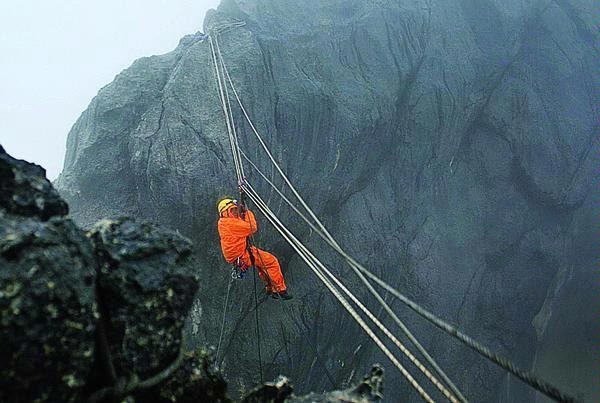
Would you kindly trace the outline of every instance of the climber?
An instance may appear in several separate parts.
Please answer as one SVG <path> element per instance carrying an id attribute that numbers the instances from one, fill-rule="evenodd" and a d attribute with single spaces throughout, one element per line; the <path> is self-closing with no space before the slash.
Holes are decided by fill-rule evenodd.
<path id="1" fill-rule="evenodd" d="M 266 293 L 276 299 L 280 297 L 285 300 L 293 299 L 287 290 L 279 263 L 276 257 L 270 253 L 257 248 L 249 243 L 248 237 L 257 232 L 257 224 L 254 214 L 242 204 L 231 198 L 225 198 L 220 200 L 217 207 L 219 214 L 218 229 L 223 254 L 226 261 L 235 265 L 243 271 L 252 266 L 256 268 L 261 279 L 266 283 Z"/>

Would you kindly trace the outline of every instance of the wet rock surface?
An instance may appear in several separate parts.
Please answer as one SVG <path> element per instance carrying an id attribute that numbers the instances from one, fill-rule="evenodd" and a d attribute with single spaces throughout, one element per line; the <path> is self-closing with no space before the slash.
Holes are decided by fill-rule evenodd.
<path id="1" fill-rule="evenodd" d="M 96 265 L 91 245 L 83 232 L 70 220 L 62 216 L 67 213 L 67 207 L 46 178 L 43 169 L 35 165 L 13 159 L 0 148 L 0 298 L 0 401 L 12 402 L 25 401 L 81 401 L 84 385 L 90 372 L 95 349 L 94 335 L 97 312 L 94 290 Z"/>
<path id="2" fill-rule="evenodd" d="M 36 165 L 12 158 L 0 147 L 0 294 L 0 401 L 81 402 L 101 388 L 134 377 L 144 380 L 162 371 L 175 361 L 181 349 L 189 349 L 177 370 L 163 383 L 144 389 L 147 401 L 172 401 L 173 396 L 181 399 L 192 391 L 197 398 L 204 393 L 214 401 L 225 400 L 225 384 L 220 375 L 212 369 L 208 355 L 183 345 L 183 325 L 197 288 L 189 241 L 179 235 L 146 223 L 137 223 L 127 219 L 101 222 L 87 234 L 66 217 L 67 206 L 46 178 L 44 170 Z M 109 374 L 107 356 L 111 363 L 113 375 Z"/>
<path id="3" fill-rule="evenodd" d="M 192 304 L 197 288 L 198 279 L 196 275 L 197 265 L 191 256 L 191 243 L 180 235 L 170 231 L 163 230 L 149 223 L 137 223 L 129 218 L 115 221 L 105 220 L 98 223 L 88 233 L 93 245 L 99 265 L 98 286 L 98 297 L 115 369 L 118 374 L 145 377 L 155 374 L 175 360 L 180 349 L 185 318 Z"/>
<path id="4" fill-rule="evenodd" d="M 204 33 L 239 20 L 246 24 L 222 31 L 219 38 L 223 59 L 250 116 L 290 178 L 339 241 L 353 256 L 423 305 L 514 362 L 591 401 L 600 400 L 597 384 L 598 362 L 589 351 L 596 351 L 597 294 L 594 268 L 597 263 L 597 218 L 599 146 L 597 132 L 599 97 L 597 7 L 587 0 L 524 2 L 493 0 L 374 1 L 318 0 L 226 0 L 205 18 Z M 215 82 L 209 41 L 194 34 L 168 54 L 138 60 L 99 92 L 71 129 L 65 163 L 58 184 L 78 223 L 87 227 L 102 218 L 129 215 L 152 220 L 192 238 L 201 258 L 201 298 L 207 324 L 220 322 L 227 280 L 216 234 L 215 200 L 237 189 L 225 125 Z M 386 359 L 367 346 L 360 329 L 351 322 L 284 243 L 259 216 L 261 245 L 277 254 L 295 299 L 288 313 L 275 304 L 261 305 L 263 344 L 268 379 L 284 373 L 296 380 L 297 391 L 326 390 L 342 383 L 355 370 Z M 480 401 L 530 401 L 536 398 L 530 390 L 416 319 L 408 324 L 469 398 Z M 228 316 L 222 366 L 236 389 L 244 390 L 258 378 L 255 341 L 246 334 L 252 327 L 252 290 L 246 281 L 233 290 L 237 302 Z M 277 207 L 281 220 L 353 283 L 349 271 L 299 223 L 292 211 Z M 274 172 L 234 101 L 232 109 L 239 127 L 240 147 L 266 173 Z M 274 195 L 249 167 L 248 179 L 261 195 Z M 219 326 L 204 327 L 203 338 L 217 342 Z M 413 392 L 401 385 L 387 393 L 397 400 Z M 389 384 L 404 385 L 398 372 L 387 371 Z"/>
<path id="5" fill-rule="evenodd" d="M 186 354 L 182 364 L 169 380 L 165 382 L 158 387 L 142 392 L 137 393 L 136 396 L 140 401 L 155 401 L 191 403 L 200 402 L 231 402 L 226 393 L 227 388 L 227 384 L 220 373 L 213 366 L 214 358 L 210 352 L 202 348 L 199 348 L 192 352 Z"/>
<path id="6" fill-rule="evenodd" d="M 331 403 L 338 402 L 359 403 L 378 402 L 383 399 L 383 390 L 384 372 L 382 366 L 376 365 L 371 370 L 369 374 L 363 378 L 361 382 L 354 386 L 345 390 L 334 391 L 321 394 L 312 393 L 304 396 L 295 396 L 289 379 L 282 376 L 278 377 L 275 381 L 266 383 L 256 388 L 242 399 L 242 403 L 257 403 L 262 402 L 285 403 Z"/>
<path id="7" fill-rule="evenodd" d="M 94 295 L 95 265 L 91 248 L 83 232 L 69 220 L 54 218 L 45 223 L 25 218 L 16 219 L 7 217 L 0 211 L 0 338 L 2 342 L 0 346 L 0 401 L 32 401 L 36 399 L 47 401 L 79 401 L 83 387 L 90 370 L 95 348 L 94 339 L 96 304 Z M 14 246 L 18 242 L 19 252 Z"/>
<path id="8" fill-rule="evenodd" d="M 16 159 L 7 154 L 0 145 L 0 205 L 5 212 L 30 217 L 36 217 L 44 221 L 54 216 L 65 216 L 68 212 L 68 206 L 45 176 L 45 170 L 40 166 L 21 160 Z"/>
<path id="9" fill-rule="evenodd" d="M 66 204 L 59 198 L 40 167 L 13 159 L 0 147 L 0 179 L 4 192 L 0 204 L 0 347 L 0 401 L 10 403 L 25 402 L 103 402 L 134 401 L 156 403 L 179 402 L 230 402 L 226 381 L 214 365 L 214 353 L 204 347 L 192 346 L 189 337 L 202 319 L 201 310 L 196 299 L 194 323 L 185 322 L 198 289 L 197 264 L 192 255 L 191 242 L 177 233 L 154 225 L 125 218 L 99 221 L 87 234 L 66 217 Z M 365 381 L 352 391 L 342 392 L 339 396 L 371 396 L 370 382 Z M 272 401 L 265 393 L 257 392 L 252 401 Z M 23 209 L 22 201 L 35 199 L 35 203 Z M 321 401 L 319 395 L 311 396 L 310 401 Z"/>

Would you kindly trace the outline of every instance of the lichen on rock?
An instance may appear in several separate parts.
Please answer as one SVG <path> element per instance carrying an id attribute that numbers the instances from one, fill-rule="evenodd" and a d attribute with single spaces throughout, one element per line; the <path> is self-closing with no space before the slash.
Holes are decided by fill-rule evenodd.
<path id="1" fill-rule="evenodd" d="M 87 233 L 93 243 L 98 263 L 98 296 L 107 336 L 115 368 L 119 373 L 147 377 L 156 373 L 171 363 L 176 357 L 181 346 L 185 318 L 192 305 L 197 288 L 196 266 L 191 253 L 191 243 L 179 234 L 162 229 L 150 223 L 138 223 L 133 220 L 124 218 L 115 221 L 105 220 L 99 222 Z"/>
<path id="2" fill-rule="evenodd" d="M 0 205 L 7 213 L 40 218 L 43 222 L 54 216 L 65 216 L 68 212 L 68 205 L 59 195 L 45 175 L 45 170 L 40 166 L 21 160 L 16 159 L 7 154 L 4 148 L 0 145 Z"/>
<path id="3" fill-rule="evenodd" d="M 201 308 L 195 295 L 198 288 L 197 265 L 193 257 L 191 242 L 177 233 L 146 222 L 140 222 L 127 218 L 100 221 L 86 234 L 65 216 L 67 209 L 45 177 L 43 170 L 12 158 L 0 147 L 0 182 L 5 193 L 0 200 L 0 348 L 0 401 L 5 402 L 105 402 L 122 401 L 155 402 L 229 402 L 226 380 L 215 367 L 212 352 L 204 347 L 192 348 L 185 335 L 195 330 L 184 322 L 195 302 L 195 323 L 201 320 Z M 310 396 L 311 401 L 324 401 L 339 397 L 351 402 L 367 401 L 380 393 L 380 382 L 364 382 L 354 389 Z M 267 395 L 274 392 L 285 401 L 308 401 L 293 396 L 286 377 L 281 383 L 266 383 L 251 394 L 248 401 L 268 401 Z M 32 195 L 38 200 L 34 206 L 23 202 L 16 207 L 15 200 L 29 200 Z"/>
<path id="4" fill-rule="evenodd" d="M 271 382 L 267 382 L 257 387 L 250 392 L 242 399 L 242 403 L 257 403 L 261 402 L 288 403 L 311 403 L 315 402 L 326 403 L 342 402 L 355 403 L 361 403 L 378 402 L 383 399 L 383 387 L 384 369 L 379 365 L 374 365 L 361 382 L 356 385 L 344 390 L 336 390 L 320 394 L 312 393 L 302 396 L 294 396 L 291 381 L 286 377 L 280 376 L 275 380 Z"/>
<path id="5" fill-rule="evenodd" d="M 0 341 L 0 401 L 80 401 L 91 366 L 95 349 L 94 332 L 97 313 L 94 292 L 95 274 L 95 261 L 91 245 L 83 232 L 69 219 L 62 217 L 67 211 L 66 205 L 51 186 L 40 167 L 12 158 L 0 147 Z"/>

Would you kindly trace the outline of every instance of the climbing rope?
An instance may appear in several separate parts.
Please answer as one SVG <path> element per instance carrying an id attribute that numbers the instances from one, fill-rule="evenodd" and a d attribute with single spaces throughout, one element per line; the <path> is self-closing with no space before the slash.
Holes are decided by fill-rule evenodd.
<path id="1" fill-rule="evenodd" d="M 223 312 L 222 323 L 219 337 L 218 342 L 217 350 L 215 358 L 215 362 L 219 363 L 218 358 L 219 354 L 223 335 L 225 326 L 226 316 L 228 309 L 228 303 L 231 287 L 233 282 L 233 278 L 230 278 L 230 280 L 228 284 L 226 297 L 223 309 Z"/>
<path id="2" fill-rule="evenodd" d="M 243 164 L 241 162 L 240 149 L 237 134 L 236 127 L 231 110 L 230 99 L 228 89 L 228 87 L 225 83 L 224 87 L 225 93 L 225 98 L 227 102 L 227 109 L 229 113 L 229 118 L 231 122 L 232 132 L 233 145 L 234 149 L 232 149 L 233 153 L 237 159 L 241 175 L 243 180 L 244 174 Z M 222 70 L 225 70 L 225 66 L 218 42 L 218 36 L 216 36 L 215 41 L 216 47 Z M 242 182 L 238 179 L 238 185 Z"/>
<path id="3" fill-rule="evenodd" d="M 375 334 L 372 330 L 348 302 L 325 276 L 315 264 L 318 260 L 279 220 L 265 204 L 262 200 L 258 198 L 253 194 L 247 193 L 249 197 L 282 236 L 294 249 L 307 265 L 349 313 L 394 365 L 399 369 L 402 374 L 418 392 L 423 399 L 428 402 L 433 402 L 433 400 L 410 373 L 406 370 L 398 360 Z"/>
<path id="4" fill-rule="evenodd" d="M 334 275 L 317 259 L 313 257 L 316 265 L 352 300 L 365 314 L 408 358 L 451 402 L 458 402 L 457 398 L 447 389 L 436 378 L 385 326 L 377 318 L 352 292 L 348 290 L 340 280 Z M 247 192 L 251 192 L 257 199 L 262 200 L 250 184 L 246 184 L 244 188 Z M 302 249 L 307 251 L 305 246 L 301 245 Z M 263 205 L 266 205 L 263 200 Z"/>
<path id="5" fill-rule="evenodd" d="M 301 217 L 318 234 L 335 250 L 343 257 L 378 301 L 404 331 L 402 323 L 393 312 L 364 276 L 366 275 L 425 318 L 490 360 L 508 371 L 539 391 L 558 401 L 565 402 L 575 402 L 573 398 L 563 393 L 553 386 L 541 380 L 531 373 L 517 368 L 509 361 L 497 355 L 485 347 L 427 311 L 398 292 L 371 273 L 343 250 L 314 213 L 307 205 L 291 183 L 276 161 L 252 122 L 242 103 L 236 90 L 223 60 L 217 41 L 215 40 L 221 66 L 243 114 L 267 155 L 281 176 L 316 224 L 316 226 L 301 213 L 278 189 L 271 181 L 267 181 Z M 401 365 L 377 337 L 368 326 L 327 278 L 327 274 L 347 295 L 351 294 L 293 234 L 281 223 L 251 186 L 247 183 L 242 174 L 242 179 L 238 178 L 240 185 L 259 209 L 307 264 L 357 322 L 398 368 L 426 401 L 431 401 L 430 397 Z M 463 401 L 467 401 L 431 358 L 426 358 L 430 363 L 459 397 Z M 242 154 L 235 134 L 230 134 L 230 140 L 233 152 L 241 166 L 241 154 L 252 165 L 246 155 Z M 211 39 L 211 47 L 216 70 L 218 70 L 213 44 Z M 357 299 L 350 297 L 361 309 L 365 307 Z M 224 106 L 222 86 L 220 87 L 221 96 Z M 444 391 L 439 389 L 454 402 Z M 228 112 L 232 110 L 229 104 Z M 411 337 L 407 335 L 417 347 Z M 222 85 L 219 75 L 219 84 Z M 425 352 L 424 356 L 429 357 L 423 348 Z M 263 178 L 268 179 L 262 174 Z"/>
<path id="6" fill-rule="evenodd" d="M 450 335 L 459 340 L 464 344 L 489 360 L 512 374 L 545 395 L 559 402 L 577 402 L 577 400 L 569 395 L 564 393 L 554 386 L 539 378 L 534 374 L 516 367 L 512 362 L 505 358 L 500 356 L 459 330 L 411 300 L 367 270 L 363 268 L 363 272 L 375 282 L 385 289 L 411 309 L 425 319 Z"/>
<path id="7" fill-rule="evenodd" d="M 421 316 L 436 326 L 459 340 L 467 346 L 531 386 L 540 392 L 553 399 L 560 402 L 576 402 L 574 398 L 562 392 L 552 385 L 538 378 L 533 373 L 518 368 L 510 361 L 500 356 L 451 325 L 436 316 L 405 296 L 355 261 L 350 257 L 350 263 L 373 281 L 389 292 L 395 297 Z M 328 243 L 328 238 L 305 217 L 298 209 L 258 168 L 243 152 L 242 155 L 267 183 L 269 183 L 273 188 L 282 198 L 311 228 L 314 231 Z M 341 251 L 343 257 L 348 258 L 347 254 Z M 340 253 L 339 249 L 330 244 L 334 249 Z"/>
<path id="8" fill-rule="evenodd" d="M 213 42 L 213 36 L 211 35 L 209 39 L 214 67 L 216 75 L 221 105 L 224 113 L 228 135 L 232 152 L 232 155 L 235 168 L 237 180 L 240 184 L 244 176 L 243 173 L 243 168 L 237 151 L 236 142 L 232 128 L 233 122 L 230 111 L 228 108 L 228 104 L 225 99 L 225 94 L 221 78 L 222 74 L 219 70 L 219 65 L 217 61 L 217 55 L 215 51 L 215 45 Z"/>
<path id="9" fill-rule="evenodd" d="M 250 118 L 236 90 L 230 75 L 222 57 L 221 62 L 222 69 L 235 97 L 237 102 L 245 117 L 248 123 L 270 160 L 286 183 L 303 206 L 320 228 L 319 232 L 325 234 L 329 244 L 339 251 L 342 250 L 335 240 L 329 233 L 325 227 L 299 194 L 287 176 L 283 171 L 275 159 Z M 465 397 L 407 327 L 397 316 L 383 299 L 355 266 L 351 266 L 355 273 L 370 292 L 393 319 L 408 338 L 450 388 L 454 394 L 463 402 L 468 402 Z M 452 401 L 456 401 L 455 396 L 449 397 L 450 393 L 439 382 L 435 385 L 442 391 L 442 393 Z M 215 40 L 217 51 L 220 55 L 218 40 Z M 277 192 L 277 187 L 270 183 Z M 308 220 L 302 215 L 303 219 L 308 222 Z M 246 160 L 251 161 L 244 155 Z"/>
<path id="10" fill-rule="evenodd" d="M 395 356 L 392 355 L 378 338 L 374 339 L 374 340 L 379 347 L 385 352 L 395 365 L 399 368 L 401 372 L 418 391 L 426 401 L 432 401 L 430 397 L 406 370 L 402 366 Z M 348 307 L 352 310 L 349 311 L 354 318 L 360 320 L 359 325 L 360 323 L 368 334 L 376 337 L 373 332 L 360 317 L 351 307 L 345 299 L 340 301 L 344 307 Z M 411 355 L 414 363 L 418 363 L 417 367 L 423 371 L 424 370 L 429 379 L 433 381 L 435 385 L 439 387 L 445 395 L 450 396 L 449 392 L 443 387 L 439 381 L 435 380 L 429 372 Z M 217 59 L 216 55 L 220 55 L 218 40 L 215 37 L 214 45 L 212 48 L 213 56 L 213 60 L 217 74 L 220 76 Z M 233 137 L 232 131 L 228 124 L 228 131 L 230 139 L 230 143 L 232 148 L 236 147 L 236 142 Z M 226 118 L 230 118 L 230 110 L 226 107 L 227 103 L 222 99 L 223 108 L 225 112 Z M 318 277 L 326 280 L 322 272 L 321 273 L 317 267 L 311 266 L 316 270 L 313 270 Z M 339 295 L 336 289 L 329 283 L 325 283 L 333 293 Z M 221 57 L 221 65 L 224 72 L 228 74 L 226 67 Z M 239 148 L 236 150 L 232 150 L 234 157 L 234 161 L 239 153 Z M 236 95 L 236 99 L 240 100 L 234 87 L 232 85 L 232 89 Z M 223 98 L 224 92 L 220 84 L 220 92 Z M 452 402 L 458 401 L 452 395 L 451 397 Z M 386 329 L 386 335 L 390 336 L 391 332 Z M 317 260 L 313 255 L 307 257 Z M 307 252 L 308 252 L 302 244 L 299 245 Z M 240 181 L 240 186 L 246 182 L 244 181 Z M 407 349 L 403 347 L 403 352 L 407 352 Z M 372 314 L 369 318 L 375 318 Z M 220 77 L 218 77 L 218 81 L 221 82 Z M 266 145 L 263 146 L 268 150 Z M 211 37 L 211 39 L 211 45 L 213 42 Z M 250 124 L 253 125 L 250 120 Z M 358 299 L 352 299 L 355 301 Z M 400 344 L 398 341 L 396 344 Z"/>
<path id="11" fill-rule="evenodd" d="M 255 310 L 256 332 L 257 336 L 258 358 L 259 362 L 260 382 L 262 383 L 264 382 L 263 375 L 262 361 L 261 344 L 261 340 L 259 323 L 258 302 L 257 290 L 256 277 L 256 271 L 257 269 L 255 265 L 253 272 L 254 291 L 255 305 Z"/>
<path id="12" fill-rule="evenodd" d="M 450 388 L 456 397 L 443 387 L 443 385 L 436 380 L 434 383 L 450 401 L 454 401 L 458 400 L 464 402 L 468 401 L 446 374 L 439 366 L 419 341 L 397 315 L 381 297 L 378 293 L 373 291 L 371 284 L 367 282 L 368 287 L 371 292 L 382 305 L 384 309 L 392 318 L 412 343 Z M 243 157 L 256 171 L 275 191 L 311 228 L 314 231 L 328 241 L 323 235 L 321 231 L 312 224 L 306 217 L 273 183 L 248 157 L 242 150 L 241 152 Z"/>

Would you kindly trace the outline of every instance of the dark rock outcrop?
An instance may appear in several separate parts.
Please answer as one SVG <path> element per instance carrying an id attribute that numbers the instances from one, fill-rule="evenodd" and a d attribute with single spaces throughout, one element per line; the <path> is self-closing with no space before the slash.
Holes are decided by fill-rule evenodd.
<path id="1" fill-rule="evenodd" d="M 213 367 L 214 359 L 211 353 L 201 348 L 187 354 L 179 368 L 168 381 L 155 388 L 145 391 L 137 393 L 136 397 L 145 402 L 157 401 L 187 403 L 208 402 L 231 402 L 226 393 L 227 388 L 227 384 L 219 372 Z"/>
<path id="2" fill-rule="evenodd" d="M 65 216 L 68 212 L 68 206 L 46 178 L 44 169 L 37 165 L 24 161 L 15 159 L 6 153 L 0 145 L 0 205 L 6 213 L 38 218 L 45 221 L 54 216 Z"/>
<path id="3" fill-rule="evenodd" d="M 64 217 L 68 208 L 45 177 L 44 169 L 27 162 L 13 159 L 0 147 L 0 363 L 0 401 L 7 402 L 34 401 L 81 401 L 85 383 L 91 370 L 95 348 L 94 335 L 97 312 L 94 292 L 96 265 L 92 247 L 85 235 L 72 221 Z"/>
<path id="4" fill-rule="evenodd" d="M 263 402 L 284 403 L 332 403 L 337 402 L 360 403 L 378 402 L 383 399 L 383 378 L 384 372 L 381 366 L 375 365 L 367 376 L 365 376 L 361 382 L 354 386 L 345 390 L 335 391 L 319 394 L 313 393 L 303 396 L 295 396 L 289 379 L 283 376 L 278 377 L 275 381 L 266 383 L 254 389 L 242 399 L 242 403 L 258 403 Z"/>
<path id="5" fill-rule="evenodd" d="M 64 216 L 69 209 L 46 178 L 43 168 L 11 157 L 0 147 L 0 306 L 0 402 L 81 402 L 103 387 L 110 391 L 105 396 L 114 396 L 111 386 L 126 388 L 133 383 L 152 379 L 169 367 L 181 356 L 178 366 L 161 382 L 131 390 L 123 395 L 142 396 L 145 402 L 183 401 L 191 395 L 198 400 L 227 401 L 224 379 L 211 366 L 212 359 L 202 348 L 194 349 L 184 343 L 184 322 L 198 287 L 190 241 L 173 232 L 162 230 L 153 225 L 125 219 L 100 222 L 87 234 Z"/>
<path id="6" fill-rule="evenodd" d="M 345 248 L 415 299 L 520 366 L 532 369 L 576 395 L 582 390 L 586 399 L 598 401 L 598 363 L 589 352 L 595 349 L 597 305 L 594 268 L 597 263 L 596 204 L 600 194 L 597 184 L 599 94 L 597 8 L 589 1 L 508 2 L 497 0 L 348 1 L 344 0 L 226 0 L 205 19 L 205 32 L 235 20 L 246 23 L 221 33 L 219 40 L 224 59 L 248 112 L 288 174 Z M 65 167 L 57 183 L 78 222 L 87 226 L 101 218 L 128 215 L 150 219 L 192 238 L 201 255 L 201 299 L 206 319 L 203 337 L 216 343 L 227 277 L 217 269 L 222 263 L 215 228 L 214 200 L 236 188 L 227 136 L 215 84 L 209 42 L 197 35 L 187 38 L 170 54 L 140 59 L 99 92 L 69 134 Z M 264 355 L 270 379 L 283 372 L 296 380 L 299 391 L 330 389 L 375 361 L 385 362 L 287 247 L 264 225 L 260 242 L 277 254 L 296 296 L 294 308 L 284 314 L 277 304 L 261 305 Z M 537 397 L 527 388 L 422 323 L 410 321 L 411 326 L 469 398 L 480 401 L 531 401 Z M 256 379 L 255 341 L 250 338 L 252 293 L 247 281 L 232 290 L 236 303 L 228 316 L 222 366 L 238 390 L 247 390 L 249 373 Z M 267 173 L 272 170 L 234 102 L 233 109 L 243 151 Z M 320 255 L 337 267 L 339 261 L 283 207 L 277 213 Z M 397 372 L 387 371 L 392 401 L 411 393 Z M 249 168 L 249 179 L 263 196 L 270 190 Z"/>
<path id="7" fill-rule="evenodd" d="M 29 401 L 44 402 L 92 402 L 135 401 L 163 403 L 172 402 L 228 402 L 227 385 L 220 372 L 215 369 L 213 352 L 201 347 L 192 348 L 187 336 L 195 332 L 185 328 L 185 321 L 199 285 L 190 241 L 175 232 L 125 218 L 100 221 L 86 234 L 70 220 L 62 216 L 67 210 L 66 204 L 59 198 L 40 167 L 11 158 L 0 146 L 0 181 L 4 193 L 0 203 L 0 370 L 0 401 L 9 403 Z M 370 376 L 353 389 L 302 398 L 291 396 L 291 386 L 285 397 L 287 402 L 322 401 L 375 401 L 381 397 L 382 370 L 375 368 Z M 254 391 L 251 401 L 271 401 L 263 390 L 270 390 L 270 383 Z M 202 316 L 196 314 L 193 319 L 198 322 Z"/>
<path id="8" fill-rule="evenodd" d="M 97 294 L 115 370 L 122 376 L 135 374 L 143 378 L 155 374 L 175 360 L 181 347 L 184 322 L 197 290 L 196 265 L 191 254 L 191 243 L 180 235 L 159 228 L 149 223 L 138 223 L 126 218 L 115 221 L 106 220 L 98 222 L 88 234 L 92 242 L 99 266 Z"/>

